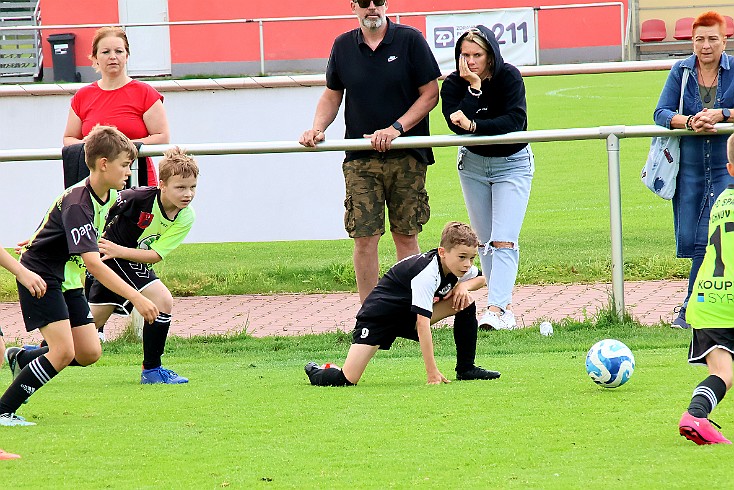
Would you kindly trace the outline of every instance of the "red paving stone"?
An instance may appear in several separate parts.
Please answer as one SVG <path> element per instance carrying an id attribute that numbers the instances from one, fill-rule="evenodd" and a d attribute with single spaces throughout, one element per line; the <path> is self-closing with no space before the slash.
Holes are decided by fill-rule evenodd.
<path id="1" fill-rule="evenodd" d="M 276 335 L 299 335 L 339 330 L 348 331 L 353 328 L 354 318 L 359 308 L 357 293 L 331 293 L 327 294 L 299 294 L 220 296 L 175 298 L 171 334 L 185 337 L 206 334 L 226 334 L 245 330 L 256 337 Z M 608 305 L 611 288 L 611 284 L 520 285 L 514 289 L 514 308 L 519 325 L 528 327 L 542 320 L 558 321 L 565 318 L 582 319 L 586 316 L 593 316 L 598 309 Z M 683 300 L 686 291 L 687 280 L 672 281 L 625 282 L 625 306 L 641 324 L 653 325 L 661 321 L 670 322 L 673 318 L 673 308 Z M 0 303 L 0 322 L 7 341 L 38 342 L 41 336 L 36 332 L 28 335 L 23 326 L 18 303 Z M 113 317 L 106 329 L 108 338 L 113 338 L 123 330 L 128 320 L 121 317 Z M 486 306 L 486 290 L 482 289 L 475 294 L 479 308 Z"/>

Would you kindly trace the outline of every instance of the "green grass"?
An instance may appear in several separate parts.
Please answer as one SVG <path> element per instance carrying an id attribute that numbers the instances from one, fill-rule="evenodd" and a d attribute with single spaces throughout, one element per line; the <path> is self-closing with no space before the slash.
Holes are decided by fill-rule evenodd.
<path id="1" fill-rule="evenodd" d="M 186 386 L 139 386 L 140 346 L 119 341 L 105 344 L 105 355 L 98 364 L 84 369 L 70 367 L 35 395 L 19 412 L 39 425 L 26 428 L 3 428 L 1 448 L 23 455 L 21 460 L 1 463 L 6 476 L 13 475 L 13 488 L 72 487 L 78 489 L 117 488 L 253 488 L 261 485 L 304 488 L 375 488 L 419 486 L 445 488 L 591 488 L 597 485 L 622 485 L 628 488 L 686 488 L 699 481 L 700 475 L 719 472 L 727 447 L 697 447 L 678 436 L 676 423 L 689 401 L 691 390 L 706 374 L 703 369 L 685 366 L 687 333 L 661 326 L 645 328 L 614 324 L 602 317 L 596 322 L 556 324 L 554 337 L 540 337 L 536 327 L 522 331 L 479 333 L 478 362 L 504 373 L 500 380 L 488 382 L 456 382 L 441 386 L 427 386 L 418 343 L 398 340 L 391 351 L 377 353 L 357 388 L 318 388 L 309 386 L 302 367 L 309 360 L 341 362 L 351 340 L 347 334 L 255 339 L 247 336 L 171 339 L 166 364 L 192 379 Z M 612 391 L 595 386 L 584 373 L 584 357 L 589 345 L 606 336 L 621 339 L 635 352 L 637 368 L 629 384 Z M 438 367 L 453 379 L 453 342 L 450 329 L 435 330 Z M 734 414 L 725 401 L 713 417 L 732 436 Z"/>
<path id="2" fill-rule="evenodd" d="M 521 237 L 522 251 L 518 282 L 522 284 L 609 281 L 611 276 L 607 172 L 607 156 L 603 139 L 590 141 L 535 143 L 536 171 L 527 215 Z M 355 286 L 351 240 L 255 243 L 188 244 L 173 253 L 158 267 L 163 280 L 176 295 L 201 295 L 283 292 L 352 291 Z M 652 114 L 667 72 L 531 77 L 526 79 L 530 130 L 538 129 L 652 124 Z M 649 138 L 621 140 L 621 151 L 625 278 L 629 280 L 686 278 L 691 262 L 675 258 L 671 203 L 655 197 L 639 182 L 639 173 L 647 154 Z M 461 193 L 455 164 L 456 148 L 437 148 L 435 152 L 437 163 L 430 167 L 427 184 L 432 211 L 431 219 L 420 236 L 421 249 L 436 247 L 443 225 L 450 220 L 468 220 Z M 390 237 L 385 235 L 378 249 L 383 272 L 395 262 L 395 252 Z M 15 286 L 9 274 L 0 270 L 0 299 L 15 300 Z M 449 133 L 438 108 L 430 114 L 433 134 Z"/>

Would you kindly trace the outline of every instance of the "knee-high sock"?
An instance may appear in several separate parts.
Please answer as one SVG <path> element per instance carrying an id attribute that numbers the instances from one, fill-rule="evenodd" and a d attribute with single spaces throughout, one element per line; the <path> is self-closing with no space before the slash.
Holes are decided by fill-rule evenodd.
<path id="1" fill-rule="evenodd" d="M 164 353 L 165 345 L 171 321 L 171 315 L 166 313 L 160 313 L 153 323 L 145 323 L 143 329 L 143 350 L 144 354 L 143 365 L 143 369 L 152 369 L 162 366 L 161 357 Z"/>
<path id="2" fill-rule="evenodd" d="M 23 349 L 19 351 L 16 357 L 17 365 L 22 369 L 27 365 L 34 359 L 48 352 L 49 350 L 48 346 L 47 346 L 36 349 L 30 350 Z"/>
<path id="3" fill-rule="evenodd" d="M 51 379 L 58 374 L 51 363 L 43 354 L 32 361 L 25 367 L 21 371 L 18 376 L 8 388 L 0 399 L 0 413 L 15 413 L 22 403 Z"/>
<path id="4" fill-rule="evenodd" d="M 699 418 L 706 418 L 716 406 L 724 397 L 726 393 L 726 384 L 721 378 L 715 375 L 710 375 L 697 386 L 694 390 L 688 411 L 692 416 Z"/>
<path id="5" fill-rule="evenodd" d="M 457 372 L 464 372 L 474 367 L 477 340 L 478 324 L 476 316 L 476 305 L 473 303 L 463 310 L 458 312 L 454 317 L 454 326 L 453 331 L 456 348 L 456 354 L 457 358 L 456 369 Z"/>

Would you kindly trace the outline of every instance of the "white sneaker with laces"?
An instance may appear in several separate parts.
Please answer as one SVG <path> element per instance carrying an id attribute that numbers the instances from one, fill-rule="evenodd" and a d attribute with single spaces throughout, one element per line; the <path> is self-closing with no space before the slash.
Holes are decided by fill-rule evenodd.
<path id="1" fill-rule="evenodd" d="M 488 309 L 479 322 L 479 328 L 487 330 L 503 330 L 503 323 L 498 313 Z"/>
<path id="2" fill-rule="evenodd" d="M 509 330 L 513 330 L 517 328 L 517 324 L 515 316 L 513 312 L 509 310 L 505 310 L 500 317 L 500 319 L 505 326 Z"/>

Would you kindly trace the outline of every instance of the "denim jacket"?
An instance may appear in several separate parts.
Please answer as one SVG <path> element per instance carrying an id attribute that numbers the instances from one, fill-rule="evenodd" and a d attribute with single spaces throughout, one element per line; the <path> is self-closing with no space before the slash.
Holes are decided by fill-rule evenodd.
<path id="1" fill-rule="evenodd" d="M 729 184 L 734 182 L 726 170 L 726 142 L 729 135 L 704 135 L 698 136 L 682 137 L 680 147 L 680 168 L 677 180 L 676 194 L 673 198 L 674 224 L 676 233 L 677 255 L 681 257 L 693 257 L 694 248 L 699 248 L 708 241 L 707 232 L 709 210 L 715 199 Z M 671 121 L 678 110 L 683 70 L 687 69 L 691 70 L 684 92 L 683 101 L 683 115 L 693 115 L 703 110 L 703 103 L 700 97 L 697 70 L 697 58 L 695 54 L 674 64 L 669 74 L 654 113 L 654 122 L 669 129 Z M 734 108 L 734 57 L 723 53 L 720 60 L 717 91 L 713 108 Z"/>

